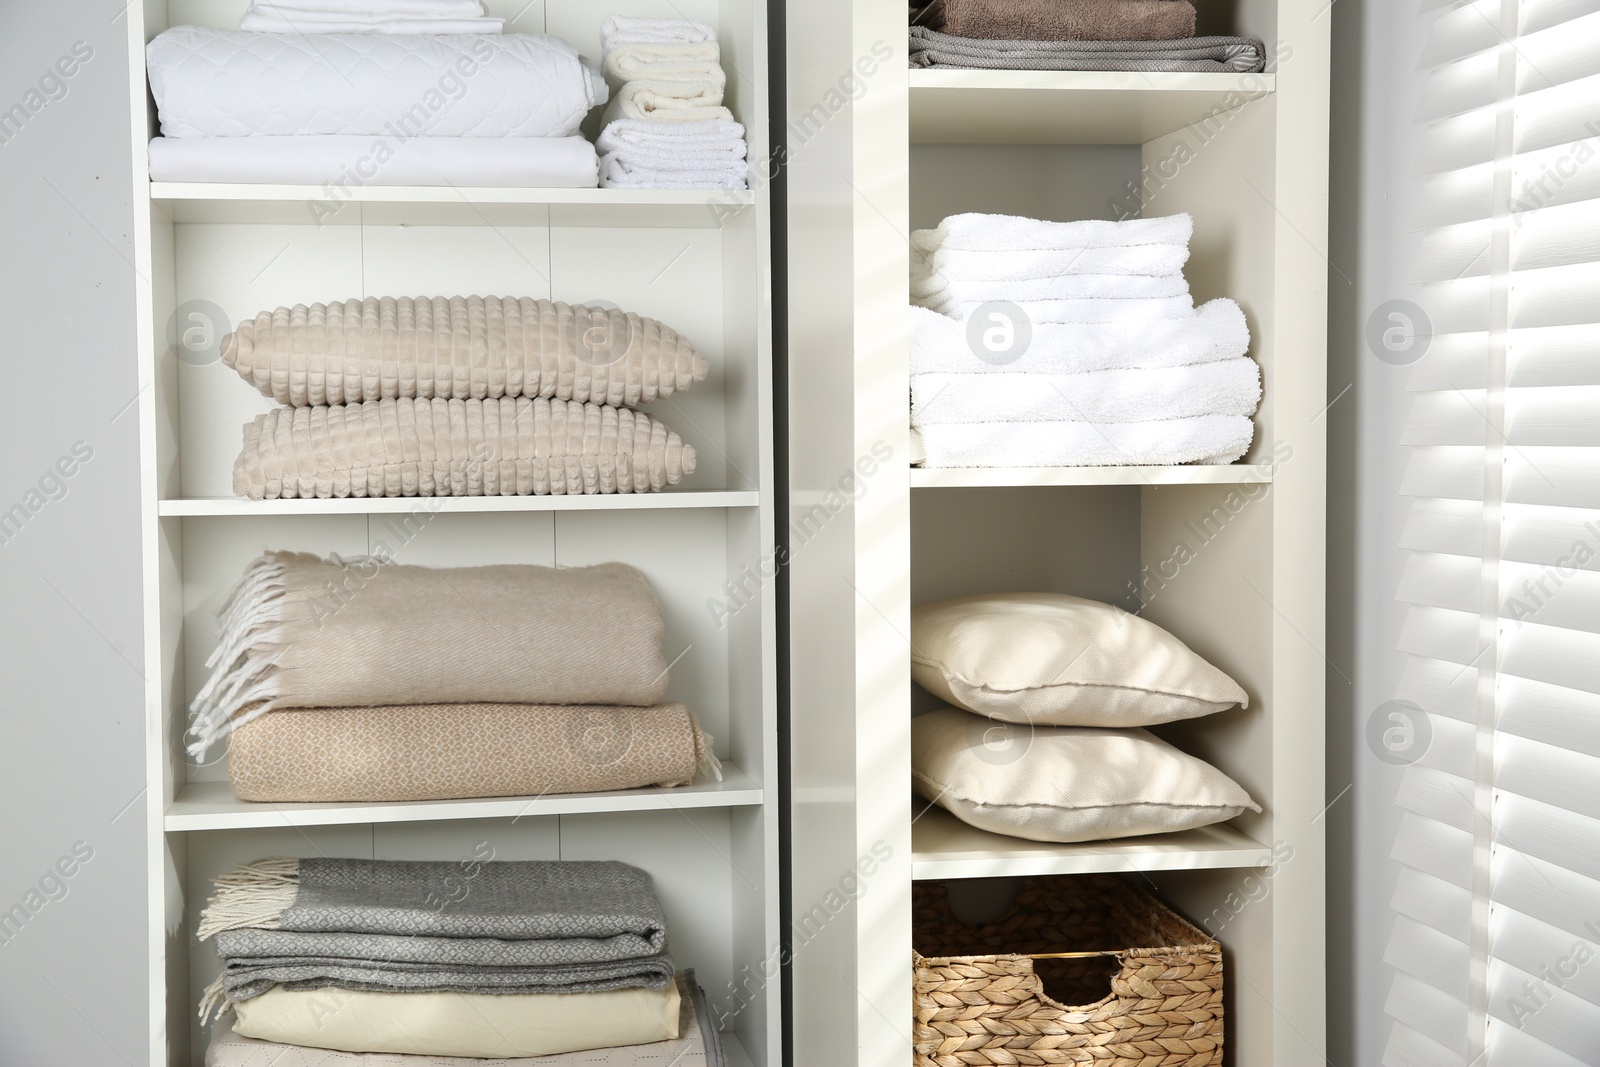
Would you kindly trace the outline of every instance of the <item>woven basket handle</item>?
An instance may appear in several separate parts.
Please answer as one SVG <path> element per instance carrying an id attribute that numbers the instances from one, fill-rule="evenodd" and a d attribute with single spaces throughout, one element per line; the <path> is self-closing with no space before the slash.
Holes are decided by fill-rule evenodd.
<path id="1" fill-rule="evenodd" d="M 1036 960 L 1047 959 L 1080 959 L 1107 956 L 1121 958 L 1123 950 L 1099 950 L 1095 951 L 1088 951 L 1055 953 L 1015 954 L 1020 958 L 1024 958 Z"/>

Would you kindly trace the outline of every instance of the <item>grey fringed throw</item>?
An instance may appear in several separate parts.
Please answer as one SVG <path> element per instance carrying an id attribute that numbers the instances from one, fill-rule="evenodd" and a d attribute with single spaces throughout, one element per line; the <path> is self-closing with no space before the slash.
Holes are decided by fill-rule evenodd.
<path id="1" fill-rule="evenodd" d="M 234 493 L 251 499 L 356 497 L 569 495 L 653 492 L 677 483 L 696 469 L 696 451 L 658 420 L 625 408 L 556 400 L 503 397 L 497 400 L 387 400 L 329 407 L 278 408 L 244 426 L 244 447 L 233 469 Z"/>
<path id="2" fill-rule="evenodd" d="M 444 862 L 272 858 L 239 867 L 217 881 L 217 891 L 202 913 L 197 935 L 203 940 L 217 934 L 224 970 L 201 1004 L 202 1017 L 228 1001 L 247 1000 L 278 984 L 294 990 L 332 986 L 379 991 L 584 992 L 636 987 L 660 988 L 673 979 L 673 966 L 666 952 L 666 920 L 645 871 L 615 861 Z"/>
<path id="3" fill-rule="evenodd" d="M 642 573 L 620 562 L 579 568 L 502 565 L 442 569 L 396 564 L 388 555 L 326 560 L 304 553 L 273 552 L 254 560 L 220 609 L 219 643 L 206 663 L 214 672 L 191 705 L 190 752 L 197 757 L 237 726 L 276 708 L 365 707 L 385 705 L 489 703 L 651 705 L 659 703 L 669 679 L 661 645 L 664 625 L 660 605 Z"/>
<path id="4" fill-rule="evenodd" d="M 684 338 L 658 320 L 614 309 L 530 298 L 476 297 L 370 298 L 265 310 L 224 338 L 221 359 L 264 394 L 290 406 L 325 406 L 395 398 L 490 399 L 504 396 L 586 401 L 622 406 L 647 403 L 683 390 L 707 377 L 708 363 Z"/>

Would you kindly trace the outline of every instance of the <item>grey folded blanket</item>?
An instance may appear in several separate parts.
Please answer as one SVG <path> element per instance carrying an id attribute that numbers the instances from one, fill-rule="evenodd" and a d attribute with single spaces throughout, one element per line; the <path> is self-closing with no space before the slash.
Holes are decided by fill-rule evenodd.
<path id="1" fill-rule="evenodd" d="M 573 401 L 503 397 L 489 400 L 393 399 L 327 407 L 278 408 L 257 417 L 243 430 L 243 449 L 233 468 L 234 493 L 250 499 L 427 496 L 492 496 L 567 495 L 653 492 L 678 483 L 696 468 L 696 451 L 657 419 L 623 408 Z"/>
<path id="2" fill-rule="evenodd" d="M 326 560 L 304 553 L 272 552 L 255 559 L 221 607 L 218 644 L 206 663 L 213 673 L 191 703 L 190 751 L 196 758 L 238 726 L 277 708 L 363 707 L 390 704 L 517 702 L 649 706 L 659 702 L 669 679 L 661 645 L 664 623 L 659 602 L 641 572 L 622 563 L 560 568 L 513 564 L 441 569 L 399 564 L 384 555 Z M 529 936 L 478 931 L 470 936 Z"/>
<path id="3" fill-rule="evenodd" d="M 445 862 L 270 858 L 236 868 L 217 880 L 217 891 L 201 914 L 198 938 L 216 937 L 225 969 L 202 1003 L 202 1016 L 227 1001 L 250 999 L 278 983 L 290 988 L 337 987 L 380 991 L 583 992 L 644 986 L 659 989 L 672 980 L 673 968 L 666 951 L 666 920 L 645 871 L 614 861 Z"/>
<path id="4" fill-rule="evenodd" d="M 325 406 L 397 398 L 480 399 L 517 396 L 632 406 L 669 396 L 705 379 L 709 368 L 704 357 L 671 328 L 654 319 L 614 309 L 529 298 L 460 296 L 449 298 L 373 298 L 277 308 L 242 323 L 222 342 L 222 360 L 262 393 L 290 406 Z"/>
<path id="5" fill-rule="evenodd" d="M 922 26 L 912 26 L 909 32 L 909 63 L 912 68 L 1187 72 L 1250 73 L 1265 70 L 1265 55 L 1262 43 L 1248 38 L 1216 36 L 1167 41 L 1133 41 L 985 40 L 940 33 Z"/>
<path id="6" fill-rule="evenodd" d="M 1012 40 L 1051 40 L 1142 41 L 1190 38 L 1195 33 L 1196 9 L 1191 0 L 935 0 L 922 20 L 925 26 L 944 33 L 972 38 Z"/>

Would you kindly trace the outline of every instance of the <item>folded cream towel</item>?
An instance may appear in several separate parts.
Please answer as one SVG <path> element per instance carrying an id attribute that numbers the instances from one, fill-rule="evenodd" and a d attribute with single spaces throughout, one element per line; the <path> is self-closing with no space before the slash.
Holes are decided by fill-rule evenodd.
<path id="1" fill-rule="evenodd" d="M 936 0 L 925 21 L 930 28 L 947 34 L 975 38 L 1022 40 L 1164 40 L 1194 37 L 1197 16 L 1194 4 L 1188 0 Z"/>
<path id="2" fill-rule="evenodd" d="M 618 310 L 537 299 L 474 296 L 445 298 L 371 298 L 264 311 L 223 339 L 221 359 L 264 394 L 290 406 L 328 405 L 396 398 L 478 399 L 525 396 L 636 406 L 682 391 L 707 377 L 708 362 L 683 338 L 658 320 Z"/>
<path id="3" fill-rule="evenodd" d="M 444 569 L 398 564 L 391 555 L 326 560 L 305 553 L 269 552 L 254 561 L 219 609 L 218 644 L 206 662 L 213 674 L 191 703 L 190 753 L 199 758 L 214 741 L 276 708 L 371 707 L 406 704 L 528 703 L 650 706 L 659 703 L 667 685 L 661 607 L 642 572 L 622 563 L 560 568 L 525 565 L 499 565 Z"/>
<path id="4" fill-rule="evenodd" d="M 721 162 L 713 160 L 682 159 L 631 161 L 626 153 L 613 153 L 602 156 L 600 162 L 600 187 L 625 188 L 720 188 L 743 189 L 748 186 L 748 165 L 743 161 Z"/>
<path id="5" fill-rule="evenodd" d="M 705 75 L 721 74 L 719 45 L 715 42 L 650 42 L 637 41 L 618 45 L 604 55 L 603 74 L 620 82 L 635 80 L 692 80 Z"/>
<path id="6" fill-rule="evenodd" d="M 1193 218 L 1186 213 L 1162 217 L 1119 221 L 1091 220 L 1056 222 L 997 214 L 963 213 L 946 217 L 935 230 L 913 231 L 912 244 L 925 250 L 1069 250 L 1142 247 L 1148 245 L 1188 245 L 1193 233 Z"/>
<path id="7" fill-rule="evenodd" d="M 595 143 L 601 153 L 620 153 L 630 163 L 667 162 L 677 160 L 691 160 L 699 164 L 729 164 L 746 159 L 745 128 L 737 122 L 725 120 L 666 123 L 651 120 L 622 119 L 605 126 Z"/>
<path id="8" fill-rule="evenodd" d="M 1249 329 L 1242 311 L 1233 300 L 1217 299 L 1206 303 L 1186 317 L 1117 324 L 1036 325 L 1026 348 L 1015 359 L 997 361 L 987 352 L 981 359 L 968 332 L 968 324 L 919 307 L 911 307 L 911 373 L 1014 373 L 1069 374 L 1120 368 L 1165 368 L 1245 356 L 1250 344 Z"/>
<path id="9" fill-rule="evenodd" d="M 1125 369 L 1054 375 L 1027 373 L 912 374 L 911 379 L 912 425 L 1066 421 L 1124 423 L 1214 415 L 1253 415 L 1261 396 L 1260 369 L 1253 360 L 1244 357 L 1171 368 Z"/>
<path id="10" fill-rule="evenodd" d="M 252 499 L 430 496 L 500 496 L 644 493 L 675 485 L 695 470 L 695 450 L 655 418 L 624 408 L 572 401 L 502 397 L 496 400 L 391 399 L 339 406 L 274 409 L 244 426 L 244 447 L 232 470 L 235 494 Z"/>
<path id="11" fill-rule="evenodd" d="M 701 43 L 718 41 L 715 30 L 707 24 L 691 20 L 628 16 L 612 14 L 605 17 L 601 26 L 602 47 L 605 54 L 624 43 Z"/>
<path id="12" fill-rule="evenodd" d="M 1188 296 L 1188 284 L 1181 272 L 1164 276 L 1073 274 L 1012 280 L 975 279 L 958 273 L 920 269 L 917 259 L 913 256 L 910 289 L 912 298 L 926 307 L 929 300 L 963 301 L 1025 301 L 1075 299 L 1143 299 Z"/>
<path id="13" fill-rule="evenodd" d="M 1179 273 L 1190 256 L 1187 244 L 1154 244 L 1129 247 L 1050 250 L 976 250 L 939 247 L 937 239 L 918 238 L 934 231 L 914 231 L 912 238 L 912 268 L 983 280 L 1016 280 L 1081 274 L 1159 277 Z"/>
<path id="14" fill-rule="evenodd" d="M 1194 311 L 1191 297 L 1187 293 L 1181 296 L 1145 299 L 1050 299 L 1009 301 L 1022 311 L 1033 325 L 1054 324 L 1139 323 L 1152 319 L 1187 319 Z M 991 300 L 968 298 L 964 293 L 958 298 L 937 294 L 913 300 L 918 305 L 962 321 Z"/>
<path id="15" fill-rule="evenodd" d="M 1246 416 L 1210 415 L 1200 417 L 1131 423 L 1045 422 L 999 422 L 959 425 L 931 425 L 915 428 L 914 454 L 919 447 L 924 468 L 1042 467 L 1207 464 L 1227 464 L 1242 458 L 1249 448 L 1255 427 Z"/>
<path id="16" fill-rule="evenodd" d="M 629 119 L 681 122 L 695 122 L 713 120 L 734 121 L 730 110 L 722 106 L 723 90 L 720 77 L 678 81 L 632 81 L 624 83 L 613 93 L 602 118 L 603 123 Z"/>

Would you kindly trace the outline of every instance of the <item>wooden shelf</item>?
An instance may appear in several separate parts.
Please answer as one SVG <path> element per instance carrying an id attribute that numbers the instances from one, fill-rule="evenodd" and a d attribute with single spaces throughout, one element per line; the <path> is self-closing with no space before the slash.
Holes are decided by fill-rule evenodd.
<path id="1" fill-rule="evenodd" d="M 1223 465 L 1019 468 L 911 468 L 911 488 L 959 488 L 982 487 L 1132 485 L 1175 485 L 1271 483 L 1274 469 L 1268 464 L 1230 464 Z"/>
<path id="2" fill-rule="evenodd" d="M 658 787 L 617 791 L 525 797 L 381 803 L 257 803 L 238 800 L 228 782 L 194 783 L 183 787 L 164 817 L 167 832 L 418 822 L 494 818 L 512 818 L 600 812 L 625 812 L 754 806 L 764 803 L 762 787 L 736 764 L 723 763 L 723 780 L 675 788 Z"/>
<path id="3" fill-rule="evenodd" d="M 964 824 L 943 809 L 930 807 L 912 824 L 912 876 L 916 880 L 1143 871 L 1257 867 L 1271 864 L 1273 850 L 1224 824 L 1175 833 L 1086 843 L 1062 844 L 1035 842 L 987 832 Z"/>
<path id="4" fill-rule="evenodd" d="M 731 213 L 754 203 L 756 194 L 748 190 L 704 189 L 492 188 L 468 187 L 371 186 L 349 190 L 349 198 L 334 202 L 320 186 L 151 182 L 150 194 L 153 207 L 175 223 L 255 223 L 332 225 L 365 224 L 447 225 L 451 226 L 540 224 L 559 214 L 561 221 L 634 226 L 717 226 Z"/>
<path id="5" fill-rule="evenodd" d="M 1142 144 L 1272 93 L 1276 84 L 1273 74 L 919 70 L 910 72 L 910 143 L 1023 144 Z"/>
<path id="6" fill-rule="evenodd" d="M 197 517 L 253 517 L 323 515 L 405 514 L 424 513 L 434 514 L 752 508 L 760 505 L 760 494 L 756 491 L 691 490 L 640 494 L 605 494 L 499 497 L 383 497 L 377 498 L 249 500 L 232 498 L 160 500 L 158 515 Z"/>

